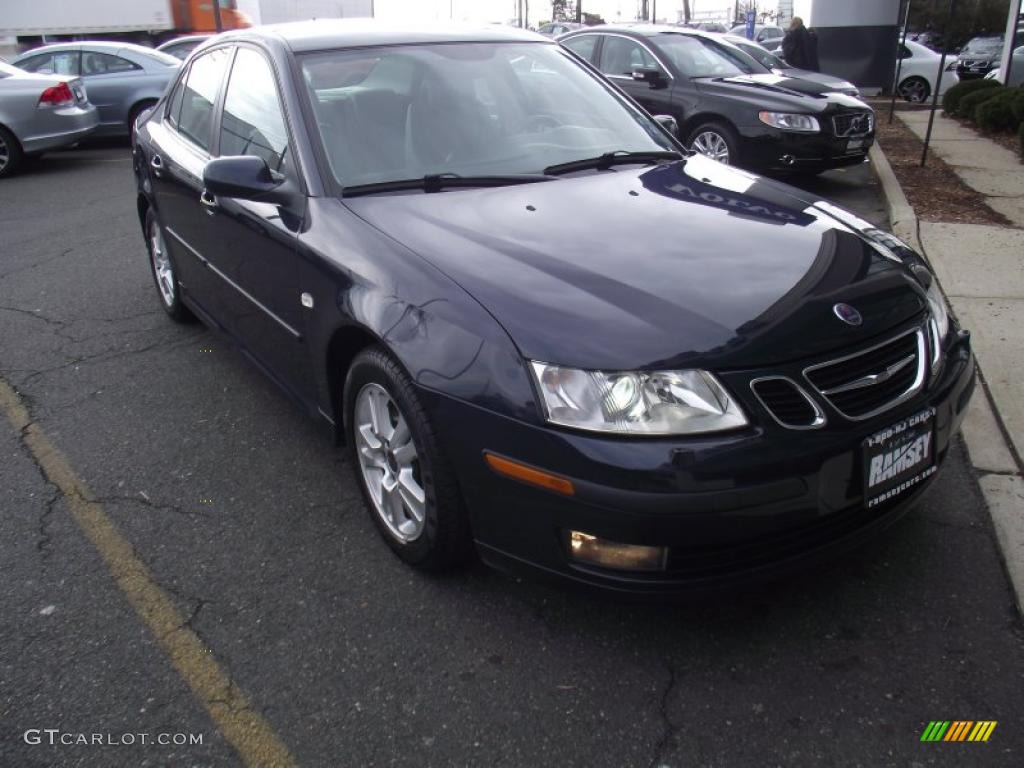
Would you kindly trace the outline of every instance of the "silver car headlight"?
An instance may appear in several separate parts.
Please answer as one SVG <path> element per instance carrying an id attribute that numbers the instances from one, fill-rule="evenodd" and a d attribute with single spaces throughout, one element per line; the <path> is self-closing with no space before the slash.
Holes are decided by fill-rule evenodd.
<path id="1" fill-rule="evenodd" d="M 938 282 L 932 272 L 922 265 L 917 265 L 913 269 L 919 280 L 926 288 L 926 300 L 929 312 L 928 328 L 930 337 L 931 357 L 931 368 L 933 377 L 938 373 L 942 356 L 942 345 L 950 329 L 950 314 L 948 305 L 940 290 Z"/>
<path id="2" fill-rule="evenodd" d="M 798 132 L 816 132 L 820 131 L 819 123 L 815 117 L 808 115 L 802 114 L 761 111 L 758 116 L 763 123 L 782 130 Z"/>
<path id="3" fill-rule="evenodd" d="M 530 367 L 540 390 L 546 419 L 551 423 L 600 432 L 642 435 L 686 435 L 723 431 L 745 426 L 749 423 L 741 408 L 711 373 L 699 370 L 644 372 L 609 372 L 580 370 L 541 362 L 531 362 Z"/>

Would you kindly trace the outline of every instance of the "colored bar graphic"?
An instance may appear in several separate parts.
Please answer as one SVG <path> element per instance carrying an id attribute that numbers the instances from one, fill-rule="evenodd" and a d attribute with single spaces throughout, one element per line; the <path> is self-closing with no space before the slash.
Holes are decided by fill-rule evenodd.
<path id="1" fill-rule="evenodd" d="M 930 721 L 921 736 L 921 742 L 935 742 L 939 741 L 956 742 L 970 741 L 975 742 L 988 741 L 998 721 Z"/>

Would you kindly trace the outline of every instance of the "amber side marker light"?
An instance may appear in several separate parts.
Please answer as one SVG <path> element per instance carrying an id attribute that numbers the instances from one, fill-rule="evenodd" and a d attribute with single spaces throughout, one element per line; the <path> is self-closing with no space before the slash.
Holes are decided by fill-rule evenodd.
<path id="1" fill-rule="evenodd" d="M 578 531 L 569 531 L 570 555 L 576 561 L 613 569 L 641 571 L 662 571 L 666 569 L 668 551 L 666 547 L 643 546 L 611 541 Z"/>
<path id="2" fill-rule="evenodd" d="M 501 475 L 515 479 L 548 490 L 565 495 L 574 495 L 575 491 L 573 484 L 569 479 L 543 471 L 538 469 L 485 451 L 485 460 L 492 470 Z"/>

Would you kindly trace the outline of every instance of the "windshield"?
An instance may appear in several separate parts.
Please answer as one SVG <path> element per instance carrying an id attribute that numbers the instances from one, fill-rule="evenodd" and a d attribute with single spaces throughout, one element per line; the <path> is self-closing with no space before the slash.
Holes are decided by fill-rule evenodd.
<path id="1" fill-rule="evenodd" d="M 960 53 L 978 53 L 982 54 L 997 53 L 1001 51 L 1003 42 L 1002 38 L 977 38 L 969 41 Z"/>
<path id="2" fill-rule="evenodd" d="M 657 36 L 657 45 L 672 61 L 676 68 L 686 77 L 692 78 L 713 77 L 728 77 L 746 74 L 763 74 L 770 70 L 739 49 L 723 45 L 700 36 L 670 33 L 664 33 Z"/>
<path id="3" fill-rule="evenodd" d="M 468 176 L 540 173 L 544 168 L 616 151 L 651 152 L 677 149 L 653 121 L 588 72 L 557 44 L 531 42 L 492 44 L 469 43 L 409 45 L 315 53 L 301 57 L 302 69 L 331 171 L 340 185 L 349 186 L 450 174 Z"/>
<path id="4" fill-rule="evenodd" d="M 759 46 L 749 43 L 742 43 L 736 42 L 734 45 L 753 58 L 763 66 L 769 68 L 777 68 L 782 69 L 789 68 L 787 64 L 773 54 Z"/>

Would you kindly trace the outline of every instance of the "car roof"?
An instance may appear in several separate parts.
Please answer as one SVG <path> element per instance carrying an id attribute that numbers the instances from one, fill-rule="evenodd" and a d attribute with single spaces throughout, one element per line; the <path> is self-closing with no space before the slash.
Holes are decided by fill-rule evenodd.
<path id="1" fill-rule="evenodd" d="M 153 48 L 126 42 L 102 41 L 96 41 L 84 40 L 49 44 L 33 48 L 19 55 L 15 60 L 21 60 L 31 56 L 55 51 L 83 49 L 98 52 L 108 52 L 114 54 L 120 51 L 127 51 L 141 55 L 153 56 L 157 52 L 157 59 L 161 59 L 162 53 Z"/>
<path id="2" fill-rule="evenodd" d="M 541 42 L 552 45 L 551 39 L 530 31 L 503 25 L 488 26 L 448 24 L 442 25 L 389 23 L 370 19 L 324 19 L 320 20 L 295 22 L 254 27 L 222 33 L 216 40 L 256 40 L 276 38 L 296 52 L 355 47 L 464 42 Z"/>
<path id="3" fill-rule="evenodd" d="M 166 41 L 156 48 L 156 50 L 160 50 L 180 44 L 195 42 L 201 42 L 210 38 L 214 35 L 210 34 L 197 34 L 195 35 L 188 35 L 176 37 Z"/>
<path id="4" fill-rule="evenodd" d="M 588 27 L 582 30 L 577 30 L 570 34 L 574 36 L 587 32 L 618 33 L 643 37 L 652 37 L 662 34 L 676 34 L 713 39 L 719 39 L 722 34 L 708 32 L 698 29 L 661 24 L 639 23 L 624 23 L 620 24 L 610 24 Z"/>

